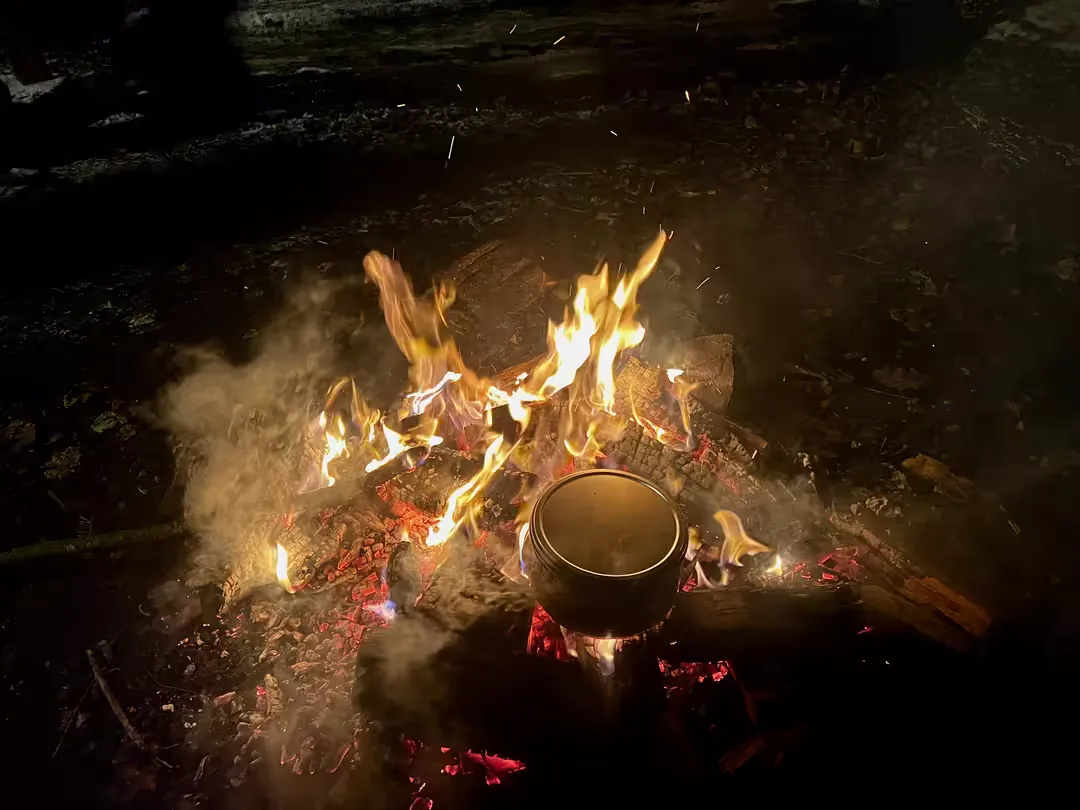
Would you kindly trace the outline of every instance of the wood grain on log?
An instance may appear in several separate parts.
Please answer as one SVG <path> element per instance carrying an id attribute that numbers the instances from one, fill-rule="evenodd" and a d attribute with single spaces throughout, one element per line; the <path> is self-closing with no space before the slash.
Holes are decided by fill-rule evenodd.
<path id="1" fill-rule="evenodd" d="M 928 576 L 896 549 L 855 519 L 844 516 L 834 511 L 830 516 L 831 523 L 854 538 L 877 556 L 879 564 L 870 565 L 871 558 L 867 557 L 863 563 L 876 573 L 880 573 L 897 591 L 891 595 L 907 602 L 914 610 L 905 609 L 906 616 L 913 617 L 922 611 L 936 612 L 946 625 L 961 628 L 973 637 L 983 637 L 989 628 L 992 618 L 986 609 L 932 577 Z M 961 645 L 949 644 L 958 649 L 970 646 L 970 637 Z"/>
<path id="2" fill-rule="evenodd" d="M 520 363 L 534 356 L 544 348 L 549 317 L 543 303 L 548 292 L 543 271 L 507 244 L 493 241 L 473 251 L 452 265 L 447 275 L 457 292 L 457 299 L 447 316 L 448 323 L 468 365 L 481 374 L 490 374 L 505 366 Z"/>
<path id="3" fill-rule="evenodd" d="M 687 380 L 697 386 L 691 396 L 716 413 L 723 414 L 726 410 L 732 394 L 734 381 L 733 338 L 730 334 L 713 334 L 699 337 L 684 342 L 679 350 L 679 362 L 685 373 Z"/>
<path id="4" fill-rule="evenodd" d="M 867 622 L 874 626 L 883 626 L 887 629 L 906 627 L 960 652 L 969 651 L 973 645 L 973 637 L 956 625 L 945 619 L 934 610 L 914 603 L 898 593 L 880 585 L 866 585 L 861 588 L 866 611 Z"/>

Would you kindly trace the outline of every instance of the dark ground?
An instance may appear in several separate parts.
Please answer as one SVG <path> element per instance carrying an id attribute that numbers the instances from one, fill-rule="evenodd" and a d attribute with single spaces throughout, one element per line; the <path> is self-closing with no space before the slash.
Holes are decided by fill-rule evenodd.
<path id="1" fill-rule="evenodd" d="M 25 104 L 8 155 L 27 170 L 0 179 L 5 274 L 0 313 L 5 392 L 0 413 L 5 547 L 151 524 L 178 516 L 181 501 L 165 439 L 148 417 L 178 347 L 207 341 L 242 359 L 289 290 L 306 278 L 355 273 L 366 249 L 393 250 L 421 286 L 471 248 L 501 238 L 558 277 L 589 270 L 600 256 L 627 262 L 660 225 L 674 233 L 660 271 L 644 290 L 644 311 L 654 334 L 728 331 L 736 336 L 737 370 L 731 416 L 769 439 L 782 464 L 808 456 L 824 503 L 845 511 L 879 493 L 903 505 L 900 515 L 867 519 L 928 572 L 987 606 L 995 620 L 981 663 L 959 667 L 929 705 L 927 723 L 982 736 L 1004 710 L 1005 745 L 1039 751 L 1030 723 L 1071 670 L 1078 618 L 1075 483 L 1080 437 L 1075 411 L 1080 246 L 1076 234 L 1080 83 L 1066 0 L 1055 0 L 980 40 L 946 20 L 906 19 L 884 27 L 821 16 L 778 23 L 755 8 L 606 5 L 602 15 L 565 4 L 548 12 L 484 6 L 426 16 L 301 23 L 248 22 L 239 37 L 254 74 L 207 93 L 244 93 L 237 121 L 165 120 L 158 109 L 112 87 L 104 70 L 68 83 L 70 97 Z M 86 679 L 84 647 L 117 639 L 136 660 L 166 643 L 137 609 L 152 586 L 179 571 L 179 546 L 72 564 L 4 571 L 3 674 L 15 765 L 47 785 L 68 773 L 66 800 L 73 806 L 109 779 L 74 746 L 49 759 Z M 966 500 L 921 490 L 893 472 L 917 452 L 935 457 L 974 485 Z M 913 712 L 934 688 L 930 670 L 896 700 Z M 85 123 L 125 110 L 144 111 L 142 118 L 85 129 Z M 111 718 L 101 709 L 102 746 L 116 746 Z M 993 704 L 1004 691 L 1006 703 L 1030 700 L 1030 713 Z M 372 293 L 363 317 L 377 317 Z"/>

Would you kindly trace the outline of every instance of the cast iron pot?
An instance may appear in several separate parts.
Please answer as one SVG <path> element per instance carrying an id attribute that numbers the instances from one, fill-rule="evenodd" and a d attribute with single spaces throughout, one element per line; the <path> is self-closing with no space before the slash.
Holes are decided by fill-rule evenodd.
<path id="1" fill-rule="evenodd" d="M 589 470 L 557 481 L 539 496 L 532 515 L 524 551 L 526 570 L 539 602 L 558 624 L 588 636 L 622 638 L 642 633 L 664 621 L 675 600 L 688 541 L 686 523 L 675 502 L 647 479 L 617 470 Z"/>

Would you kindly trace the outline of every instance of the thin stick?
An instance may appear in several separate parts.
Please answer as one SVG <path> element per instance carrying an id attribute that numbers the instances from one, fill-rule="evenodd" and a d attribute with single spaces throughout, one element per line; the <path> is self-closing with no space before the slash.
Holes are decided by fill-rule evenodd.
<path id="1" fill-rule="evenodd" d="M 87 649 L 85 652 L 99 689 L 107 701 L 112 711 L 123 727 L 127 736 L 136 747 L 146 750 L 146 742 L 132 724 L 105 680 L 92 649 Z"/>
<path id="2" fill-rule="evenodd" d="M 39 560 L 67 557 L 102 551 L 109 551 L 136 545 L 155 542 L 166 543 L 185 537 L 187 533 L 183 523 L 178 521 L 146 527 L 60 541 L 43 541 L 35 544 L 17 547 L 10 551 L 0 553 L 0 567 Z"/>
<path id="3" fill-rule="evenodd" d="M 910 402 L 916 402 L 916 398 L 906 396 L 892 392 L 885 391 L 877 388 L 866 386 L 866 390 L 877 394 Z"/>
<path id="4" fill-rule="evenodd" d="M 59 751 L 74 720 L 78 713 L 78 711 L 93 685 L 94 681 L 92 679 L 88 681 L 87 687 L 69 716 L 63 727 L 62 733 L 54 750 L 51 758 L 55 758 Z"/>

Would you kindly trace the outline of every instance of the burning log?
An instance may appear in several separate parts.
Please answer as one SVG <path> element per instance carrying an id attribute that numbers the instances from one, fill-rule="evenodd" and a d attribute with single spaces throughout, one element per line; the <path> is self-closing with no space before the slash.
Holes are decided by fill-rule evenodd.
<path id="1" fill-rule="evenodd" d="M 324 487 L 300 494 L 293 500 L 292 507 L 293 511 L 309 511 L 349 505 L 353 505 L 368 509 L 379 509 L 379 500 L 376 493 L 378 488 L 398 477 L 415 471 L 422 463 L 413 463 L 415 457 L 404 454 L 371 473 L 358 478 L 344 478 L 333 487 Z"/>
<path id="2" fill-rule="evenodd" d="M 544 301 L 551 291 L 543 271 L 538 265 L 524 258 L 509 244 L 493 241 L 464 256 L 450 268 L 446 275 L 457 290 L 457 302 L 448 315 L 449 326 L 474 367 L 479 370 L 492 370 L 522 361 L 543 351 L 547 317 Z"/>
<path id="3" fill-rule="evenodd" d="M 830 523 L 853 538 L 870 552 L 864 556 L 865 563 L 886 582 L 895 588 L 896 592 L 880 589 L 881 593 L 874 592 L 875 603 L 884 613 L 894 616 L 903 624 L 914 626 L 954 648 L 960 650 L 969 648 L 972 638 L 984 637 L 991 623 L 991 616 L 984 608 L 935 579 L 928 576 L 898 551 L 855 519 L 834 512 L 830 516 Z"/>

